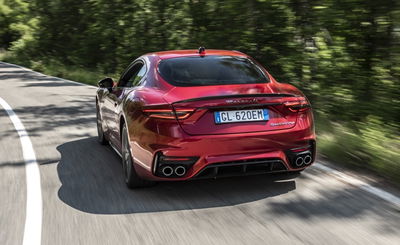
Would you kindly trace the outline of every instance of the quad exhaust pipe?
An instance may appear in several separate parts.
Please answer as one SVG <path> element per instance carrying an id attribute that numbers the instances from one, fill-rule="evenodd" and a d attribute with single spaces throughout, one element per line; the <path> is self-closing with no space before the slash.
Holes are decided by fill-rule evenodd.
<path id="1" fill-rule="evenodd" d="M 304 165 L 309 165 L 312 161 L 312 157 L 308 154 L 303 157 L 304 156 L 298 156 L 295 161 L 296 166 L 299 167 L 303 166 Z"/>
<path id="2" fill-rule="evenodd" d="M 309 165 L 312 161 L 312 157 L 310 155 L 306 155 L 304 158 L 304 164 Z"/>
<path id="3" fill-rule="evenodd" d="M 304 164 L 304 158 L 300 156 L 296 158 L 295 162 L 296 166 L 300 167 L 301 166 Z"/>
<path id="4" fill-rule="evenodd" d="M 174 167 L 168 166 L 163 166 L 161 170 L 162 174 L 166 177 L 169 177 L 173 175 L 174 174 L 179 177 L 184 176 L 186 173 L 186 168 L 182 166 L 178 166 L 173 168 Z"/>
<path id="5" fill-rule="evenodd" d="M 175 174 L 180 177 L 184 175 L 185 175 L 186 171 L 186 168 L 182 166 L 179 166 L 175 168 Z"/>
<path id="6" fill-rule="evenodd" d="M 300 168 L 304 168 L 310 166 L 315 159 L 314 160 L 315 154 L 315 142 L 313 141 L 308 141 L 310 142 L 306 145 L 301 146 L 296 148 L 289 149 L 285 151 L 286 156 L 291 167 L 296 169 Z"/>
<path id="7" fill-rule="evenodd" d="M 168 177 L 172 175 L 174 172 L 173 168 L 169 166 L 166 166 L 162 168 L 162 172 L 164 176 Z"/>
<path id="8" fill-rule="evenodd" d="M 181 178 L 187 175 L 190 168 L 195 164 L 199 157 L 195 157 L 191 156 L 190 157 L 176 156 L 166 156 L 161 152 L 157 152 L 154 158 L 153 167 L 152 171 L 156 176 L 160 177 L 177 178 Z"/>

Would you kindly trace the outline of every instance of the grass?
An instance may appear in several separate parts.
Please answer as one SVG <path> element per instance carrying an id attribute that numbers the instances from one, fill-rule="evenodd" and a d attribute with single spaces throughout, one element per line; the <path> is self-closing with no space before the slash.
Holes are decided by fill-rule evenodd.
<path id="1" fill-rule="evenodd" d="M 11 63 L 20 65 L 45 74 L 70 80 L 83 83 L 97 86 L 98 81 L 103 78 L 108 77 L 103 72 L 94 70 L 88 70 L 87 68 L 72 66 L 67 66 L 62 64 L 58 61 L 50 59 L 45 61 L 23 60 L 14 56 L 8 52 L 4 51 L 0 51 L 0 60 Z"/>
<path id="2" fill-rule="evenodd" d="M 338 163 L 355 168 L 368 169 L 400 185 L 400 135 L 398 129 L 393 125 L 387 125 L 377 118 L 371 117 L 364 122 L 334 122 L 328 119 L 328 117 L 316 111 L 317 150 L 319 154 L 334 163 Z M 53 60 L 45 61 L 47 62 L 21 60 L 3 51 L 0 51 L 0 60 L 21 65 L 46 74 L 92 85 L 97 85 L 97 81 L 107 76 L 100 71 L 89 71 L 82 67 L 70 67 Z"/>
<path id="3" fill-rule="evenodd" d="M 328 159 L 333 162 L 349 165 L 352 167 L 370 170 L 396 183 L 400 184 L 400 135 L 394 126 L 386 125 L 376 118 L 372 117 L 368 118 L 365 123 L 358 122 L 356 127 L 354 122 L 346 123 L 333 122 L 321 117 L 317 117 L 316 122 L 318 151 L 320 155 Z"/>
<path id="4" fill-rule="evenodd" d="M 45 74 L 57 77 L 65 78 L 66 79 L 96 86 L 99 80 L 106 76 L 99 72 L 93 71 L 88 71 L 85 69 L 78 67 L 67 67 L 56 63 L 44 65 L 39 62 L 33 62 L 31 69 L 41 72 Z"/>

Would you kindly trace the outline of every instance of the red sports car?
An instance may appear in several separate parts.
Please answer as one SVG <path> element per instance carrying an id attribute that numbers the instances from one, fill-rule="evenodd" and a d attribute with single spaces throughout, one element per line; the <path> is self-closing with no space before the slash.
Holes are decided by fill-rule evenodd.
<path id="1" fill-rule="evenodd" d="M 303 93 L 289 84 L 278 83 L 264 68 L 248 55 L 237 51 L 215 50 L 185 50 L 158 52 L 146 54 L 134 60 L 122 74 L 118 82 L 114 82 L 110 77 L 100 80 L 96 98 L 98 138 L 102 144 L 109 144 L 121 156 L 127 186 L 131 188 L 149 185 L 157 181 L 169 181 L 281 172 L 298 172 L 311 165 L 315 158 L 315 136 L 312 111 L 309 102 Z"/>

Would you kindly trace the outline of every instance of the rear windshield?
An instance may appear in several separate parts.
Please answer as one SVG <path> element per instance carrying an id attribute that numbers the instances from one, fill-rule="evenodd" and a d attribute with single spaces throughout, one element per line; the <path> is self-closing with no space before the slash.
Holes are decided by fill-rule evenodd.
<path id="1" fill-rule="evenodd" d="M 184 57 L 167 59 L 160 62 L 159 67 L 159 72 L 166 81 L 176 86 L 199 86 L 216 85 L 239 84 L 264 83 L 269 81 L 258 66 L 246 58 L 230 56 L 197 56 L 195 57 Z"/>

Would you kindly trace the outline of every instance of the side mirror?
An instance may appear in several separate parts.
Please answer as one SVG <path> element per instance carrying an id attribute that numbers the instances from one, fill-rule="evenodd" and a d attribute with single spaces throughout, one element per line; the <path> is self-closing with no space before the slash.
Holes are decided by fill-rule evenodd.
<path id="1" fill-rule="evenodd" d="M 112 78 L 108 77 L 103 79 L 98 82 L 98 86 L 101 88 L 107 88 L 111 93 L 112 88 L 114 84 L 114 82 Z"/>

